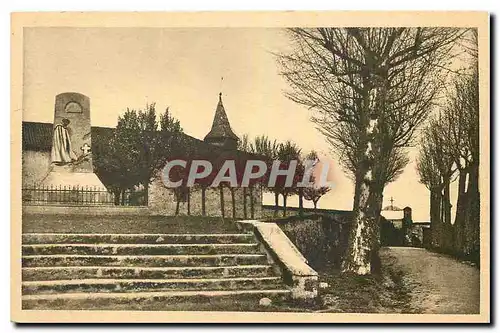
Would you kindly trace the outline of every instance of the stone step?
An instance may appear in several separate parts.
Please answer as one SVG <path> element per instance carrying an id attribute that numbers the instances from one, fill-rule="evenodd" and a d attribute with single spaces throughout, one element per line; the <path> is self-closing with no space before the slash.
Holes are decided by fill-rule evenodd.
<path id="1" fill-rule="evenodd" d="M 291 291 L 282 287 L 281 289 L 257 290 L 231 290 L 209 291 L 179 291 L 157 292 L 111 293 L 74 293 L 52 294 L 22 295 L 22 309 L 27 310 L 41 310 L 45 309 L 56 310 L 138 310 L 161 311 L 173 310 L 196 311 L 208 311 L 227 310 L 227 304 L 232 304 L 236 308 L 257 310 L 260 297 L 267 297 L 274 301 L 280 300 L 290 297 Z"/>
<path id="2" fill-rule="evenodd" d="M 271 265 L 242 265 L 240 266 L 210 267 L 100 267 L 96 266 L 82 267 L 77 266 L 69 267 L 26 267 L 22 268 L 22 281 L 40 281 L 74 279 L 104 278 L 129 279 L 135 278 L 142 279 L 163 279 L 176 278 L 199 277 L 211 278 L 220 277 L 233 277 L 240 276 L 255 277 L 270 276 L 275 275 Z"/>
<path id="3" fill-rule="evenodd" d="M 255 243 L 253 234 L 249 233 L 229 234 L 76 234 L 42 233 L 24 233 L 22 236 L 22 244 L 66 244 L 70 243 L 79 244 L 98 244 L 102 243 L 113 244 L 216 244 L 239 243 Z"/>
<path id="4" fill-rule="evenodd" d="M 38 244 L 22 245 L 22 255 L 59 255 L 57 254 L 82 255 L 170 255 L 193 254 L 242 254 L 259 253 L 259 248 L 258 243 L 236 243 L 232 244 Z"/>
<path id="5" fill-rule="evenodd" d="M 138 267 L 156 267 L 205 266 L 225 266 L 248 265 L 264 265 L 268 264 L 266 255 L 262 254 L 219 254 L 215 255 L 111 255 L 107 256 L 79 255 L 27 255 L 22 257 L 22 267 L 42 267 L 65 266 L 105 266 Z"/>
<path id="6" fill-rule="evenodd" d="M 22 283 L 22 291 L 23 295 L 33 295 L 63 293 L 67 292 L 72 293 L 76 293 L 87 292 L 92 293 L 99 292 L 131 292 L 154 291 L 195 290 L 230 290 L 234 289 L 241 290 L 274 289 L 281 286 L 281 277 L 236 277 L 232 278 L 220 278 L 208 279 L 204 278 L 178 279 L 84 279 L 41 281 L 26 281 Z"/>

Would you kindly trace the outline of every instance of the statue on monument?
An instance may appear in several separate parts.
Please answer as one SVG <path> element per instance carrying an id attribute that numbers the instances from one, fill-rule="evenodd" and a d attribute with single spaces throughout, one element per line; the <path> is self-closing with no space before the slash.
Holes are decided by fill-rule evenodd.
<path id="1" fill-rule="evenodd" d="M 77 157 L 72 148 L 71 137 L 71 132 L 68 126 L 70 124 L 70 120 L 66 118 L 62 119 L 62 124 L 57 124 L 54 129 L 53 140 L 51 155 L 51 161 L 57 165 L 64 165 L 76 161 Z"/>
<path id="2" fill-rule="evenodd" d="M 101 188 L 105 187 L 93 171 L 91 146 L 92 148 L 91 133 L 90 110 L 90 98 L 80 93 L 72 92 L 67 92 L 56 95 L 55 102 L 53 136 L 51 155 L 51 164 L 49 168 L 48 173 L 41 182 L 47 186 L 87 186 Z"/>

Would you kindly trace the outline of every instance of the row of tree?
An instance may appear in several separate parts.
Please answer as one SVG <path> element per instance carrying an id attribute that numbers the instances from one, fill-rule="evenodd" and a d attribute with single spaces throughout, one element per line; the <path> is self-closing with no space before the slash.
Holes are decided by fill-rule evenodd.
<path id="1" fill-rule="evenodd" d="M 330 187 L 317 185 L 314 175 L 315 167 L 319 165 L 319 159 L 317 153 L 314 151 L 309 152 L 306 156 L 302 156 L 302 150 L 293 142 L 289 140 L 279 144 L 276 140 L 272 140 L 266 135 L 257 136 L 252 140 L 245 133 L 239 143 L 238 149 L 261 157 L 266 161 L 268 173 L 260 179 L 265 190 L 274 194 L 275 200 L 275 208 L 274 212 L 275 216 L 278 214 L 279 206 L 279 197 L 282 196 L 283 200 L 283 216 L 287 216 L 287 198 L 293 195 L 297 195 L 299 204 L 298 210 L 299 215 L 303 215 L 303 200 L 312 201 L 315 211 L 317 208 L 317 204 L 321 197 L 330 191 Z M 285 186 L 285 176 L 279 176 L 274 187 L 264 187 L 267 182 L 272 165 L 275 160 L 281 161 L 280 169 L 287 169 L 292 161 L 297 161 L 293 182 L 291 186 Z M 305 187 L 298 187 L 297 185 L 304 178 L 307 166 L 305 161 L 315 161 L 313 165 L 309 167 L 308 175 L 306 175 L 314 185 Z"/>
<path id="2" fill-rule="evenodd" d="M 291 50 L 278 55 L 281 73 L 291 88 L 286 94 L 290 99 L 316 112 L 313 121 L 325 136 L 347 173 L 354 180 L 353 221 L 346 259 L 343 263 L 343 271 L 358 274 L 369 274 L 377 261 L 379 244 L 379 223 L 385 185 L 397 178 L 409 161 L 406 150 L 414 141 L 416 131 L 432 110 L 445 82 L 449 64 L 456 56 L 456 46 L 467 30 L 452 28 L 321 28 L 311 29 L 289 28 Z"/>
<path id="3" fill-rule="evenodd" d="M 180 186 L 170 189 L 174 192 L 176 200 L 176 215 L 179 214 L 179 210 L 180 202 L 187 202 L 187 214 L 191 215 L 190 206 L 190 202 L 191 192 L 193 187 L 188 183 L 188 178 L 192 165 L 193 160 L 201 160 L 209 162 L 212 167 L 209 173 L 202 178 L 196 179 L 193 184 L 201 193 L 201 212 L 204 217 L 206 214 L 206 203 L 207 191 L 214 188 L 214 181 L 222 169 L 224 176 L 228 176 L 229 169 L 223 169 L 227 160 L 234 162 L 234 170 L 237 184 L 241 184 L 245 167 L 246 161 L 253 158 L 245 152 L 234 150 L 226 150 L 197 140 L 186 136 L 186 142 L 191 142 L 191 145 L 184 146 L 183 156 L 174 157 L 171 159 L 180 159 L 187 162 L 185 166 L 174 166 L 169 173 L 170 182 L 181 182 Z M 242 189 L 243 218 L 255 218 L 255 196 L 258 186 L 263 183 L 262 179 L 251 179 L 247 187 Z M 231 196 L 232 218 L 237 218 L 237 208 L 239 205 L 236 199 L 237 194 L 236 192 L 237 188 L 227 180 L 221 180 L 215 187 L 219 194 L 220 210 L 222 217 L 226 217 L 226 199 L 224 194 L 227 187 Z M 200 173 L 204 172 L 204 166 L 198 166 L 197 172 Z"/>
<path id="4" fill-rule="evenodd" d="M 441 250 L 470 258 L 474 260 L 479 260 L 479 229 L 480 213 L 479 206 L 480 202 L 479 181 L 479 81 L 477 51 L 477 31 L 471 31 L 471 42 L 467 48 L 472 59 L 467 71 L 459 74 L 454 78 L 452 88 L 447 92 L 446 101 L 438 114 L 432 118 L 424 129 L 421 137 L 417 169 L 422 183 L 426 185 L 430 192 L 430 206 L 432 233 L 432 246 Z M 458 195 L 456 203 L 456 213 L 453 222 L 452 218 L 451 187 L 457 179 Z"/>

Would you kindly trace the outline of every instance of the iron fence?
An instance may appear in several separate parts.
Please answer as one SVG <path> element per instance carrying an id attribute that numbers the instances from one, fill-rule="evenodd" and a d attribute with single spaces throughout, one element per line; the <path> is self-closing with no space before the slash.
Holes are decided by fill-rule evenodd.
<path id="1" fill-rule="evenodd" d="M 33 185 L 22 188 L 22 199 L 23 203 L 39 205 L 80 205 L 85 206 L 89 205 L 104 206 L 113 206 L 117 205 L 124 206 L 142 206 L 147 204 L 147 193 L 143 190 L 128 190 L 117 193 L 114 193 L 104 188 L 84 186 L 55 186 Z"/>

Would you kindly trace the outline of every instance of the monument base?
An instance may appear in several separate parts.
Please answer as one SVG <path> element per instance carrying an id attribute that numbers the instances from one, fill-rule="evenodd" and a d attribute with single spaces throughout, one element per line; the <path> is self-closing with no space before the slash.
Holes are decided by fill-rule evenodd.
<path id="1" fill-rule="evenodd" d="M 106 189 L 95 173 L 89 172 L 66 172 L 52 171 L 48 173 L 46 178 L 42 181 L 42 185 L 47 186 L 53 186 L 57 187 L 61 186 L 72 187 L 79 187 L 83 188 L 87 187 L 91 188 Z"/>

